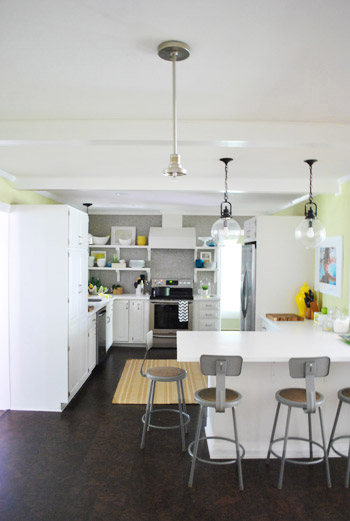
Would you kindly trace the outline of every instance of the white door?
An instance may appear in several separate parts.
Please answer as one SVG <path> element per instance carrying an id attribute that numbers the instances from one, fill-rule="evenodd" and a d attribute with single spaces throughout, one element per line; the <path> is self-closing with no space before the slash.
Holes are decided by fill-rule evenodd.
<path id="1" fill-rule="evenodd" d="M 69 248 L 83 248 L 88 246 L 88 216 L 82 212 L 78 210 L 73 208 L 69 208 Z"/>
<path id="2" fill-rule="evenodd" d="M 74 320 L 76 321 L 71 321 L 69 329 L 69 349 L 68 356 L 69 372 L 68 370 L 69 378 L 69 399 L 71 399 L 75 394 L 80 387 L 81 376 L 82 374 L 81 346 L 80 329 L 80 325 L 79 320 Z"/>
<path id="3" fill-rule="evenodd" d="M 130 300 L 129 321 L 129 343 L 145 343 L 144 320 L 144 302 L 141 300 Z"/>
<path id="4" fill-rule="evenodd" d="M 114 301 L 113 312 L 113 341 L 118 343 L 123 342 L 129 342 L 129 301 L 122 299 L 118 300 L 118 299 Z"/>
<path id="5" fill-rule="evenodd" d="M 106 350 L 107 352 L 113 343 L 113 301 L 108 303 L 106 306 Z"/>
<path id="6" fill-rule="evenodd" d="M 87 261 L 88 253 L 84 250 L 71 250 L 68 252 L 69 258 L 69 320 L 76 320 L 79 316 L 87 316 L 88 290 L 88 270 Z"/>
<path id="7" fill-rule="evenodd" d="M 94 317 L 89 320 L 88 343 L 88 370 L 90 374 L 96 365 L 96 315 L 94 315 Z"/>

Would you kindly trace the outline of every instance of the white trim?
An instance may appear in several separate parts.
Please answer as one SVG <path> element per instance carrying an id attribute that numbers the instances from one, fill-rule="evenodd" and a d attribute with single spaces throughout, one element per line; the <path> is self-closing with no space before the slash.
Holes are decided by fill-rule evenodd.
<path id="1" fill-rule="evenodd" d="M 10 205 L 6 203 L 0 202 L 0 212 L 9 213 L 10 213 L 11 209 L 11 205 Z"/>
<path id="2" fill-rule="evenodd" d="M 16 180 L 16 176 L 13 175 L 1 169 L 0 170 L 0 177 L 3 177 L 13 182 Z"/>

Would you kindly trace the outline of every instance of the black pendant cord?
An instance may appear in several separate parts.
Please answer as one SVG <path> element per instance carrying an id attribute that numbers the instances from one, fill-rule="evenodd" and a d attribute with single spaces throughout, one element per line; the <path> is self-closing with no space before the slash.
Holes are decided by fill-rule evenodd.
<path id="1" fill-rule="evenodd" d="M 308 219 L 313 219 L 317 218 L 317 207 L 316 203 L 313 202 L 312 185 L 312 165 L 318 160 L 312 159 L 311 159 L 303 161 L 309 165 L 309 200 L 305 205 L 305 217 Z"/>
<path id="2" fill-rule="evenodd" d="M 228 201 L 228 167 L 226 162 L 225 167 L 225 191 L 224 198 L 226 204 Z"/>
<path id="3" fill-rule="evenodd" d="M 228 200 L 228 163 L 233 160 L 231 159 L 233 158 L 221 158 L 220 161 L 224 162 L 225 166 L 225 187 L 224 200 L 221 204 L 220 209 L 221 218 L 228 219 L 232 218 L 232 206 L 230 202 Z"/>

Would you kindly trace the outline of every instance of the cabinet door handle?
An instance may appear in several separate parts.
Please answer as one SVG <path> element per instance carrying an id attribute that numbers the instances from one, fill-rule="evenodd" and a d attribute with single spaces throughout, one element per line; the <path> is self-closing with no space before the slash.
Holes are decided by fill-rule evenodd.
<path id="1" fill-rule="evenodd" d="M 80 291 L 79 289 L 78 293 L 82 293 L 82 285 L 80 284 L 79 283 L 78 288 L 80 288 Z"/>
<path id="2" fill-rule="evenodd" d="M 111 319 L 108 315 L 107 319 L 107 323 L 110 323 Z"/>

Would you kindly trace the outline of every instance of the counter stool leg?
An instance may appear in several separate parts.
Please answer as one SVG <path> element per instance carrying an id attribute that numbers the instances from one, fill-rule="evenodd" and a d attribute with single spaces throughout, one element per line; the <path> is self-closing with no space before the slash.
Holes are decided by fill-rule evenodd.
<path id="1" fill-rule="evenodd" d="M 183 382 L 181 379 L 180 384 L 182 399 L 182 404 L 184 413 L 187 414 L 187 411 L 185 398 L 183 386 Z M 187 435 L 188 431 L 188 425 L 186 422 L 185 428 L 185 432 Z"/>
<path id="2" fill-rule="evenodd" d="M 338 421 L 342 405 L 342 401 L 340 399 L 338 405 L 336 414 L 332 430 L 330 437 L 328 446 L 327 453 L 329 455 L 330 450 L 333 439 Z"/>
<path id="3" fill-rule="evenodd" d="M 147 430 L 148 432 L 150 429 L 151 414 L 153 410 L 154 400 L 155 390 L 156 384 L 156 380 L 152 380 L 152 389 L 151 398 L 150 409 L 150 413 L 148 417 Z"/>
<path id="4" fill-rule="evenodd" d="M 234 433 L 236 449 L 237 465 L 238 470 L 239 488 L 240 490 L 244 490 L 242 472 L 241 461 L 240 450 L 238 434 L 235 412 L 235 408 L 233 406 L 232 410 Z"/>
<path id="5" fill-rule="evenodd" d="M 179 381 L 176 381 L 177 386 L 178 400 L 179 417 L 180 421 L 180 425 L 182 444 L 182 451 L 186 451 L 185 438 L 184 420 L 183 415 L 182 403 L 182 399 L 180 393 L 180 385 Z"/>
<path id="6" fill-rule="evenodd" d="M 321 431 L 323 448 L 324 450 L 324 457 L 326 469 L 327 486 L 331 489 L 331 482 L 328 457 L 327 450 L 327 449 L 324 432 L 323 420 L 322 416 L 321 407 L 319 407 L 319 414 Z"/>
<path id="7" fill-rule="evenodd" d="M 288 407 L 287 419 L 285 433 L 284 439 L 282 456 L 280 470 L 278 485 L 278 489 L 282 489 L 283 478 L 284 474 L 285 461 L 286 457 L 286 452 L 288 437 L 289 428 L 291 411 L 291 407 Z"/>
<path id="8" fill-rule="evenodd" d="M 345 483 L 345 487 L 348 488 L 349 486 L 350 468 L 350 439 L 349 442 L 349 447 L 348 454 L 347 465 L 346 472 Z"/>
<path id="9" fill-rule="evenodd" d="M 275 415 L 272 432 L 269 445 L 267 457 L 266 464 L 269 464 L 270 456 L 271 455 L 272 443 L 274 439 L 275 432 L 279 414 L 281 404 L 282 403 L 278 402 Z"/>
<path id="10" fill-rule="evenodd" d="M 153 386 L 154 382 L 152 381 L 151 380 L 149 391 L 147 405 L 146 410 L 145 417 L 142 434 L 141 444 L 140 448 L 143 449 L 145 445 L 145 436 L 147 427 L 149 422 L 150 410 L 150 404 L 152 393 Z"/>
<path id="11" fill-rule="evenodd" d="M 192 459 L 190 474 L 188 485 L 188 487 L 192 487 L 195 468 L 198 449 L 200 433 L 201 429 L 202 419 L 203 421 L 204 406 L 200 405 L 200 412 L 196 431 L 195 440 Z"/>
<path id="12" fill-rule="evenodd" d="M 312 462 L 313 458 L 313 454 L 312 437 L 312 428 L 311 419 L 311 415 L 312 414 L 308 413 L 308 420 L 309 438 L 309 449 L 310 459 Z"/>

